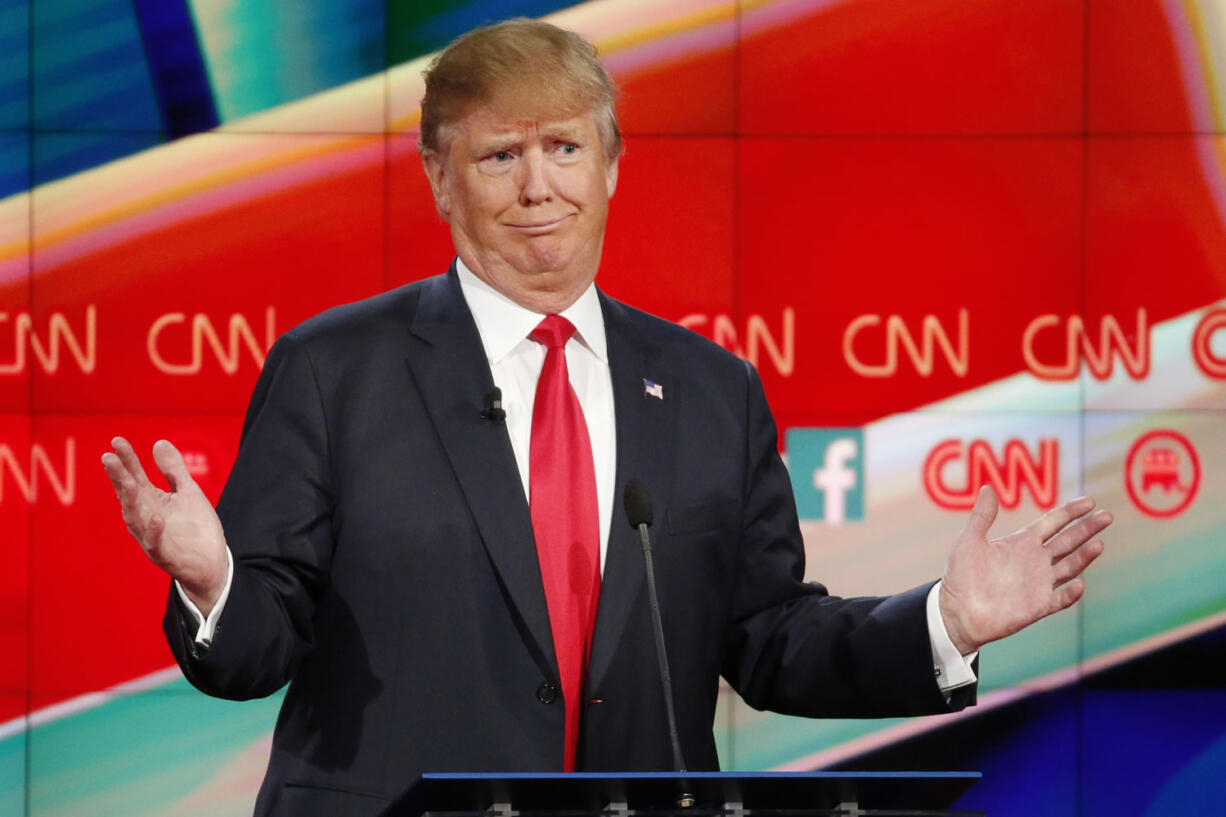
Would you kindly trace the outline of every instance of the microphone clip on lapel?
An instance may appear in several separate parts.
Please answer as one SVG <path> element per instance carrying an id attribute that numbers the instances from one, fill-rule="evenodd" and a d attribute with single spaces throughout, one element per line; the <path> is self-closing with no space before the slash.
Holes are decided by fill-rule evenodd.
<path id="1" fill-rule="evenodd" d="M 506 414 L 502 404 L 502 394 L 500 388 L 495 387 L 484 396 L 484 407 L 480 412 L 480 416 L 485 419 L 497 424 L 505 424 Z"/>

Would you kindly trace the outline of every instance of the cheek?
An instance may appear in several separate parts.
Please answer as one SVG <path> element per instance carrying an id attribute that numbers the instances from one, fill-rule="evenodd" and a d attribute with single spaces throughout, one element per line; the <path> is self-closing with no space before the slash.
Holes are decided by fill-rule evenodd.
<path id="1" fill-rule="evenodd" d="M 583 193 L 584 208 L 600 219 L 607 213 L 609 203 L 609 196 L 608 189 L 604 182 L 603 174 L 590 180 Z"/>
<path id="2" fill-rule="evenodd" d="M 557 178 L 554 183 L 554 190 L 557 197 L 585 211 L 591 211 L 595 209 L 599 200 L 597 187 L 589 177 L 574 175 Z"/>
<path id="3" fill-rule="evenodd" d="M 483 184 L 470 186 L 466 190 L 462 204 L 468 221 L 476 226 L 483 226 L 491 224 L 516 201 L 514 192 L 509 185 L 499 180 L 490 180 Z"/>
<path id="4" fill-rule="evenodd" d="M 586 200 L 589 206 L 597 209 L 606 208 L 610 197 L 610 177 L 602 167 L 590 173 L 587 179 Z"/>

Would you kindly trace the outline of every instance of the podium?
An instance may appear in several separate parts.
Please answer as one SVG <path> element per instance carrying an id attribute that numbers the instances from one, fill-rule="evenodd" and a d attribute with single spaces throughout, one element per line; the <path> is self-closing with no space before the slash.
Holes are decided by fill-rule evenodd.
<path id="1" fill-rule="evenodd" d="M 784 773 L 655 772 L 651 773 L 451 774 L 424 774 L 381 814 L 380 817 L 938 817 L 971 817 L 985 812 L 951 811 L 950 806 L 982 777 L 976 772 L 830 772 Z"/>

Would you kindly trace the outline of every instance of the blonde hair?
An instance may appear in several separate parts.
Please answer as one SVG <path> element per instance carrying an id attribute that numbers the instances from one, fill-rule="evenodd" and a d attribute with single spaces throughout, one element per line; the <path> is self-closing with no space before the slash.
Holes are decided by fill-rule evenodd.
<path id="1" fill-rule="evenodd" d="M 470 31 L 456 39 L 433 59 L 423 73 L 426 90 L 422 101 L 419 151 L 446 152 L 452 129 L 474 106 L 496 104 L 517 114 L 535 117 L 592 113 L 608 161 L 618 158 L 623 147 L 615 110 L 617 88 L 597 58 L 595 46 L 580 35 L 537 20 L 516 18 Z"/>

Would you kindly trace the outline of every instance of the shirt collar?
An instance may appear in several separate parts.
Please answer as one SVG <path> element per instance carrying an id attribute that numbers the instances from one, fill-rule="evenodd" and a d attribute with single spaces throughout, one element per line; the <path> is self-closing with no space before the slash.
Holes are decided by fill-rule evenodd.
<path id="1" fill-rule="evenodd" d="M 457 257 L 456 268 L 462 293 L 474 318 L 489 364 L 496 365 L 535 329 L 544 316 L 516 303 L 479 278 Z M 594 282 L 588 286 L 577 301 L 560 314 L 576 327 L 576 338 L 600 360 L 607 363 L 607 345 L 602 311 Z"/>

